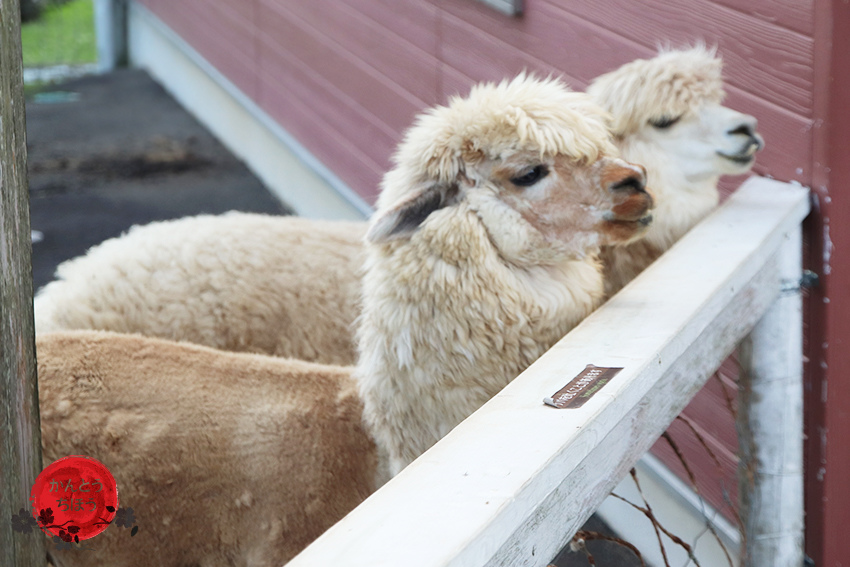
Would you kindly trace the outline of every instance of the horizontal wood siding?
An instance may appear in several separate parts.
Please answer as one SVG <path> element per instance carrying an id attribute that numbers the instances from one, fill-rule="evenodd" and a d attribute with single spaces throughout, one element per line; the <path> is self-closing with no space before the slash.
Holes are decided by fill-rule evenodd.
<path id="1" fill-rule="evenodd" d="M 689 0 L 682 2 L 659 0 L 636 3 L 629 0 L 527 0 L 523 17 L 509 17 L 473 0 L 313 0 L 185 0 L 181 2 L 141 0 L 277 120 L 365 198 L 374 199 L 381 172 L 388 166 L 392 149 L 419 110 L 467 90 L 475 81 L 500 79 L 525 69 L 545 74 L 556 73 L 580 90 L 594 77 L 637 57 L 650 57 L 661 44 L 681 45 L 701 40 L 717 46 L 726 64 L 730 106 L 757 116 L 767 143 L 757 171 L 779 179 L 811 183 L 812 0 L 792 1 Z M 339 151 L 352 146 L 358 150 L 351 156 L 339 156 Z"/>
<path id="2" fill-rule="evenodd" d="M 509 17 L 473 0 L 184 0 L 141 0 L 365 199 L 374 201 L 382 172 L 390 166 L 390 155 L 418 110 L 467 91 L 474 82 L 507 78 L 522 70 L 561 76 L 579 90 L 596 76 L 638 57 L 651 57 L 659 45 L 679 46 L 700 41 L 716 46 L 725 63 L 728 106 L 756 116 L 767 143 L 756 168 L 757 173 L 786 181 L 812 182 L 814 21 L 812 0 L 594 0 L 526 0 L 523 17 Z M 677 421 L 672 430 L 686 456 L 708 480 L 700 480 L 700 492 L 732 518 L 727 502 L 734 497 L 735 425 L 717 383 L 701 393 L 684 414 L 716 452 L 720 467 L 710 458 L 684 421 Z M 671 450 L 660 443 L 655 452 L 672 468 L 683 474 Z M 723 182 L 725 192 L 735 189 L 743 177 Z"/>
<path id="3" fill-rule="evenodd" d="M 723 5 L 752 16 L 762 21 L 775 24 L 801 33 L 809 37 L 813 37 L 814 29 L 814 0 L 751 0 L 744 2 L 740 0 L 716 0 L 717 4 Z"/>
<path id="4" fill-rule="evenodd" d="M 599 0 L 589 3 L 579 0 L 571 0 L 562 4 L 569 13 L 609 29 L 628 31 L 623 35 L 648 48 L 654 48 L 659 40 L 678 44 L 693 42 L 695 38 L 703 39 L 710 45 L 719 45 L 728 70 L 727 77 L 728 83 L 799 114 L 810 116 L 811 110 L 813 39 L 718 5 L 708 0 L 691 0 L 679 2 L 664 0 L 645 0 L 639 3 L 628 0 Z M 659 38 L 659 23 L 667 25 Z"/>
<path id="5" fill-rule="evenodd" d="M 241 2 L 237 0 L 186 0 L 178 2 L 167 0 L 143 0 L 146 6 L 200 53 L 242 91 L 254 100 L 258 97 L 259 55 L 256 49 L 255 7 L 253 2 Z"/>
<path id="6" fill-rule="evenodd" d="M 477 80 L 509 76 L 525 68 L 546 74 L 554 71 L 580 90 L 596 76 L 638 57 L 652 57 L 659 43 L 682 45 L 702 39 L 711 45 L 717 45 L 724 60 L 729 106 L 757 117 L 768 145 L 759 158 L 760 173 L 787 181 L 795 180 L 808 185 L 811 181 L 811 93 L 811 80 L 812 40 L 792 31 L 758 21 L 749 22 L 767 36 L 760 50 L 741 43 L 736 38 L 749 23 L 735 21 L 735 17 L 747 20 L 754 17 L 720 6 L 700 5 L 701 12 L 709 21 L 722 22 L 726 19 L 734 21 L 734 31 L 716 35 L 695 31 L 688 27 L 662 34 L 657 28 L 664 17 L 658 1 L 647 4 L 621 0 L 608 0 L 593 3 L 528 0 L 526 14 L 521 20 L 504 16 L 476 2 L 452 0 L 443 4 L 445 11 L 442 59 L 470 78 L 469 84 Z M 620 2 L 630 15 L 612 18 L 609 27 L 603 18 L 585 19 L 589 15 L 620 10 Z M 769 77 L 763 75 L 773 65 L 780 71 Z M 626 26 L 628 34 L 615 28 L 619 25 Z M 755 52 L 763 63 L 751 58 Z M 445 96 L 455 92 L 447 89 Z"/>

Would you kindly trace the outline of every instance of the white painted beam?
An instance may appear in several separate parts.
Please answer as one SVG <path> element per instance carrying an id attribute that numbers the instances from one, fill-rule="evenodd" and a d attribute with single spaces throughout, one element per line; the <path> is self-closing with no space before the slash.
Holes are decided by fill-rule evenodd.
<path id="1" fill-rule="evenodd" d="M 570 333 L 488 403 L 290 562 L 293 567 L 321 565 L 350 566 L 407 566 L 546 565 L 621 478 L 681 410 L 723 360 L 758 321 L 779 294 L 781 280 L 776 254 L 787 235 L 795 230 L 809 211 L 808 193 L 802 188 L 763 179 L 753 179 L 634 281 Z M 542 405 L 542 399 L 555 393 L 589 364 L 624 369 L 579 409 L 556 409 Z"/>

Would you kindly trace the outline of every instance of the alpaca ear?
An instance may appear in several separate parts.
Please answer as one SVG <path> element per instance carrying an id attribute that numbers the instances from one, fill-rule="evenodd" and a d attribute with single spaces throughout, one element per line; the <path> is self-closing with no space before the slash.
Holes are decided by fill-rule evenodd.
<path id="1" fill-rule="evenodd" d="M 458 185 L 450 185 L 428 184 L 423 186 L 415 194 L 401 201 L 387 211 L 378 214 L 372 219 L 370 228 L 366 236 L 367 241 L 373 243 L 380 243 L 411 236 L 431 213 L 445 207 L 453 202 L 458 192 Z"/>

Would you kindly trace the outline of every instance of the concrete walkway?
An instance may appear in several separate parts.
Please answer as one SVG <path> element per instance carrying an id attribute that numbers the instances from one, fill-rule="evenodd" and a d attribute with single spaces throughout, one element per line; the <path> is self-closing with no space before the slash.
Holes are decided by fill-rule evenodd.
<path id="1" fill-rule="evenodd" d="M 32 229 L 43 235 L 43 240 L 33 243 L 34 286 L 36 290 L 52 279 L 59 262 L 83 254 L 89 247 L 124 232 L 133 225 L 203 213 L 217 214 L 232 210 L 285 214 L 289 212 L 252 174 L 142 70 L 125 70 L 114 73 L 71 80 L 48 92 L 42 92 L 27 102 L 27 136 Z"/>

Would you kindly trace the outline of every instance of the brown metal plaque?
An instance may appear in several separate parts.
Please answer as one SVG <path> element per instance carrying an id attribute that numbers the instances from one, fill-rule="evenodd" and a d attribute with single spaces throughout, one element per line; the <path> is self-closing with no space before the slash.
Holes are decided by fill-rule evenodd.
<path id="1" fill-rule="evenodd" d="M 581 407 L 585 403 L 617 374 L 623 369 L 621 368 L 598 367 L 593 365 L 589 365 L 565 386 L 551 397 L 544 398 L 544 403 L 560 409 L 572 409 Z"/>

